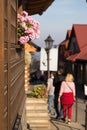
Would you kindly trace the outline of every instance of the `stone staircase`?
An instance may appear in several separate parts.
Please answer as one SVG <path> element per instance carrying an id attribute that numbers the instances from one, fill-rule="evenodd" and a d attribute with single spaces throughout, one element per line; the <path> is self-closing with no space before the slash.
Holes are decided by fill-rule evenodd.
<path id="1" fill-rule="evenodd" d="M 27 98 L 26 101 L 26 111 L 27 123 L 29 123 L 30 127 L 31 128 L 36 129 L 36 128 L 41 130 L 42 129 L 49 129 L 50 128 L 50 124 L 48 112 L 48 107 L 46 99 L 41 99 L 31 98 Z"/>

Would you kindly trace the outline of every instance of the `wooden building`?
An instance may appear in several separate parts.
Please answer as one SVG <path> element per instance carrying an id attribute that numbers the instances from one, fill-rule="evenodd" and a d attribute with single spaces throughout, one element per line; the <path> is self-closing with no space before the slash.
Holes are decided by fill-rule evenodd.
<path id="1" fill-rule="evenodd" d="M 70 51 L 66 49 L 68 49 L 69 39 L 70 41 L 71 30 L 68 30 L 66 34 L 66 37 L 64 41 L 63 41 L 59 44 L 59 48 L 58 61 L 58 68 L 59 68 L 63 69 L 64 73 L 66 69 L 65 67 L 65 63 L 66 59 L 70 54 Z"/>
<path id="2" fill-rule="evenodd" d="M 40 51 L 40 47 L 36 45 L 32 42 L 28 42 L 30 43 L 26 43 L 24 47 L 25 47 L 25 91 L 31 90 L 30 89 L 30 65 L 32 60 L 31 57 L 31 53 L 39 52 Z"/>
<path id="3" fill-rule="evenodd" d="M 67 57 L 67 62 L 65 63 L 69 64 L 70 67 L 68 68 L 69 70 L 70 71 L 74 73 L 75 77 L 76 83 L 82 86 L 85 84 L 87 84 L 87 24 L 74 24 L 72 28 L 71 36 L 70 39 L 68 47 L 68 49 L 71 53 L 71 55 Z"/>
<path id="4" fill-rule="evenodd" d="M 59 67 L 63 68 L 65 74 L 69 72 L 69 73 L 73 73 L 75 77 L 75 81 L 77 85 L 82 86 L 85 84 L 87 84 L 87 50 L 86 52 L 87 48 L 87 25 L 81 24 L 74 24 L 72 27 L 71 32 L 69 31 L 67 31 L 66 38 L 61 44 L 60 42 L 59 49 Z"/>
<path id="5" fill-rule="evenodd" d="M 11 130 L 15 128 L 16 126 L 16 129 L 21 129 L 25 130 L 21 127 L 23 127 L 20 121 L 23 117 L 25 114 L 25 99 L 24 80 L 24 48 L 22 48 L 19 46 L 17 46 L 17 16 L 18 6 L 21 7 L 19 6 L 24 3 L 20 3 L 24 1 L 28 3 L 29 2 L 33 3 L 34 5 L 30 6 L 32 5 L 25 4 L 25 9 L 30 8 L 31 8 L 31 12 L 29 11 L 32 14 L 41 14 L 50 6 L 53 1 L 53 0 L 30 0 L 17 0 L 0 0 L 0 41 L 0 130 Z M 44 7 L 43 9 L 42 6 L 40 10 L 39 5 L 45 6 Z M 38 10 L 35 13 L 35 5 Z M 19 10 L 21 10 L 20 7 Z"/>

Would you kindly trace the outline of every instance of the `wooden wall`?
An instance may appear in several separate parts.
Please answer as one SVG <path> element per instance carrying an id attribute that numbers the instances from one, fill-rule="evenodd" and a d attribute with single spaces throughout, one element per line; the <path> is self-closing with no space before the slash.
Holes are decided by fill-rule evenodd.
<path id="1" fill-rule="evenodd" d="M 23 104 L 25 100 L 24 81 L 24 49 L 20 50 L 22 51 L 17 51 L 16 47 L 17 41 L 17 0 L 0 0 L 0 129 L 3 130 L 12 130 L 12 129 L 14 125 L 17 114 L 22 114 Z"/>

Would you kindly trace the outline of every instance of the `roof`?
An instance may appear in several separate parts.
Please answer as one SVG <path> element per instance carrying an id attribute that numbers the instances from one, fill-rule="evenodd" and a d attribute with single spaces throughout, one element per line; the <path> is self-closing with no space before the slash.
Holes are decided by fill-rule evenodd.
<path id="1" fill-rule="evenodd" d="M 40 47 L 33 43 L 34 42 L 28 42 L 30 43 L 26 43 L 25 46 L 25 50 L 27 50 L 29 52 L 39 52 L 40 51 Z"/>
<path id="2" fill-rule="evenodd" d="M 86 60 L 87 62 L 87 46 L 83 48 L 82 47 L 80 53 L 77 53 L 68 57 L 67 60 L 69 60 L 75 62 L 77 60 Z"/>
<path id="3" fill-rule="evenodd" d="M 66 49 L 67 49 L 69 43 L 69 39 L 71 35 L 71 30 L 67 30 L 66 39 L 59 44 L 60 46 L 65 45 Z"/>
<path id="4" fill-rule="evenodd" d="M 74 31 L 75 36 L 77 41 L 78 47 L 79 45 L 80 52 L 75 54 L 68 57 L 67 60 L 69 60 L 75 62 L 77 60 L 87 60 L 87 24 L 74 24 L 72 30 L 73 30 L 72 33 Z M 71 35 L 72 37 L 72 34 Z"/>
<path id="5" fill-rule="evenodd" d="M 60 46 L 64 45 L 66 48 L 67 49 L 69 42 L 69 40 L 65 40 L 61 42 L 60 45 Z"/>
<path id="6" fill-rule="evenodd" d="M 23 10 L 27 11 L 29 15 L 32 15 L 37 14 L 42 15 L 44 11 L 46 11 L 48 7 L 52 4 L 54 0 L 22 0 L 22 2 Z M 19 0 L 19 1 L 20 1 L 21 0 Z"/>
<path id="7" fill-rule="evenodd" d="M 70 38 L 71 34 L 71 31 L 73 30 L 67 30 L 66 40 Z"/>
<path id="8" fill-rule="evenodd" d="M 87 46 L 87 24 L 74 24 L 73 27 L 77 41 L 79 48 L 84 48 L 82 47 Z"/>

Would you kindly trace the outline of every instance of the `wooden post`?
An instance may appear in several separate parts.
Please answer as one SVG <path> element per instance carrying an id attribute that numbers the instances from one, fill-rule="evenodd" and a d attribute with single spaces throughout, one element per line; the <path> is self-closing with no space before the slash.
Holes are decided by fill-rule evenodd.
<path id="1" fill-rule="evenodd" d="M 85 130 L 87 130 L 87 106 L 86 104 L 85 116 Z"/>
<path id="2" fill-rule="evenodd" d="M 78 105 L 78 101 L 76 97 L 76 110 L 75 114 L 76 112 L 75 117 L 75 122 L 77 122 L 77 117 L 78 111 L 77 107 L 78 107 L 77 103 Z"/>

